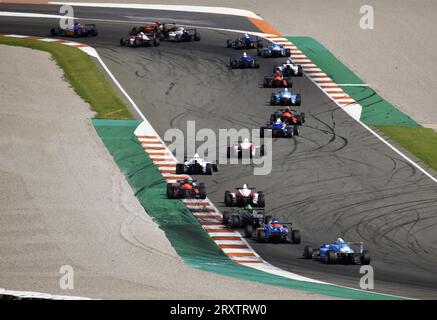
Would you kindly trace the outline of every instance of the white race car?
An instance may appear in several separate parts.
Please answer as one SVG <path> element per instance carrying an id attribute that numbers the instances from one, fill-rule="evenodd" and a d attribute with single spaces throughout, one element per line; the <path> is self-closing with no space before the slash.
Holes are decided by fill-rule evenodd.
<path id="1" fill-rule="evenodd" d="M 197 31 L 197 29 L 187 29 L 181 26 L 175 25 L 174 24 L 169 26 L 169 25 L 164 24 L 162 29 L 163 39 L 175 42 L 183 42 L 200 41 L 200 35 Z"/>
<path id="2" fill-rule="evenodd" d="M 265 207 L 265 200 L 263 192 L 255 192 L 255 188 L 249 188 L 246 183 L 240 188 L 236 188 L 236 192 L 232 192 L 228 191 L 225 192 L 224 201 L 226 206 L 236 206 L 243 207 L 249 205 L 257 207 Z"/>
<path id="3" fill-rule="evenodd" d="M 216 163 L 209 162 L 202 158 L 196 153 L 192 158 L 188 160 L 183 163 L 176 164 L 176 174 L 202 174 L 211 175 L 213 171 L 216 172 L 218 171 L 218 167 Z"/>
<path id="4" fill-rule="evenodd" d="M 286 62 L 280 65 L 274 67 L 273 70 L 275 72 L 279 70 L 282 74 L 282 75 L 287 77 L 294 76 L 302 76 L 303 74 L 303 69 L 301 65 L 293 64 L 289 58 Z"/>
<path id="5" fill-rule="evenodd" d="M 247 157 L 247 154 L 250 158 L 258 156 L 264 156 L 264 145 L 258 146 L 251 142 L 246 138 L 241 142 L 238 142 L 238 143 L 232 146 L 228 146 L 227 151 L 227 158 L 235 157 L 240 158 Z"/>

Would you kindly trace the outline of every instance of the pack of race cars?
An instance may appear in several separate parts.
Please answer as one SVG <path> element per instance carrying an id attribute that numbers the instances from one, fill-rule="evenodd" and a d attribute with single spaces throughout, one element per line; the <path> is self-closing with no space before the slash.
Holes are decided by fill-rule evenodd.
<path id="1" fill-rule="evenodd" d="M 301 77 L 303 73 L 302 65 L 296 65 L 288 59 L 291 55 L 290 49 L 278 44 L 264 45 L 258 37 L 253 37 L 245 34 L 241 37 L 226 40 L 226 47 L 237 50 L 245 50 L 256 49 L 257 57 L 270 58 L 287 58 L 287 60 L 275 66 L 272 74 L 264 77 L 263 82 L 263 88 L 282 88 L 281 91 L 271 93 L 270 105 L 286 107 L 273 112 L 265 125 L 260 128 L 260 137 L 263 138 L 269 130 L 273 138 L 291 138 L 299 135 L 299 129 L 306 121 L 304 112 L 299 112 L 289 107 L 301 106 L 301 93 L 292 93 L 292 77 Z M 301 244 L 300 231 L 293 228 L 291 222 L 280 222 L 276 216 L 266 215 L 264 208 L 265 204 L 265 194 L 245 184 L 232 191 L 225 191 L 224 198 L 225 207 L 231 207 L 231 211 L 224 211 L 222 224 L 234 229 L 243 229 L 243 236 L 259 243 L 282 243 Z M 127 37 L 120 39 L 119 45 L 130 47 L 144 47 L 159 46 L 161 41 L 178 42 L 200 41 L 201 37 L 196 28 L 185 28 L 173 23 L 156 23 L 132 28 L 128 33 Z M 370 258 L 369 251 L 365 250 L 363 242 L 346 242 L 340 237 L 331 243 L 323 244 L 317 248 L 306 245 L 303 252 L 303 259 L 318 260 L 326 264 L 359 264 L 366 265 L 370 264 Z M 167 185 L 167 198 L 172 199 L 206 199 L 206 188 L 204 183 L 200 183 L 188 177 Z M 192 158 L 176 164 L 176 174 L 185 174 L 189 175 L 200 174 L 211 175 L 219 170 L 217 163 L 208 162 L 196 153 Z M 245 139 L 227 148 L 227 158 L 264 157 L 264 145 L 257 146 L 251 141 Z M 63 29 L 53 27 L 50 31 L 51 36 L 72 37 L 91 37 L 99 35 L 95 24 L 85 24 L 75 23 L 72 27 Z M 242 55 L 229 59 L 229 68 L 234 69 L 258 69 L 260 65 L 256 58 L 243 51 Z"/>

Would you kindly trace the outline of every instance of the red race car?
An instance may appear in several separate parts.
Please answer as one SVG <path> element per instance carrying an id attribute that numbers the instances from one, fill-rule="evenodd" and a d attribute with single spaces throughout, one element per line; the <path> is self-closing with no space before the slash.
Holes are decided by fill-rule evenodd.
<path id="1" fill-rule="evenodd" d="M 276 73 L 271 76 L 268 76 L 264 77 L 263 87 L 268 88 L 279 88 L 277 87 L 284 88 L 288 88 L 292 87 L 292 83 L 291 79 L 288 78 L 290 77 L 284 77 L 280 71 L 277 71 Z"/>
<path id="2" fill-rule="evenodd" d="M 170 199 L 206 199 L 206 189 L 204 183 L 197 184 L 195 180 L 186 179 L 184 180 L 179 180 L 175 183 L 167 183 L 167 197 Z"/>
<path id="3" fill-rule="evenodd" d="M 153 33 L 159 35 L 161 34 L 162 26 L 163 25 L 159 22 L 155 22 L 155 23 L 148 25 L 144 25 L 139 27 L 135 27 L 131 29 L 130 35 L 136 35 L 140 32 L 147 34 Z"/>

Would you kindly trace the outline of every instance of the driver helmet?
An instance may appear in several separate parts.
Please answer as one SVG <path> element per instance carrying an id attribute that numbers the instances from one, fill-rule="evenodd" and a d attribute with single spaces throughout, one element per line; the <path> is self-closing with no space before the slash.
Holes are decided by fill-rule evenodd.
<path id="1" fill-rule="evenodd" d="M 246 32 L 244 35 L 245 38 L 249 38 L 249 36 Z"/>
<path id="2" fill-rule="evenodd" d="M 291 61 L 288 59 L 287 58 L 286 64 L 291 64 Z"/>
<path id="3" fill-rule="evenodd" d="M 276 224 L 280 222 L 279 221 L 276 217 L 273 217 L 271 222 L 272 224 Z"/>
<path id="4" fill-rule="evenodd" d="M 282 122 L 280 118 L 279 117 L 276 121 L 276 124 L 281 124 Z"/>
<path id="5" fill-rule="evenodd" d="M 345 243 L 345 241 L 340 237 L 338 238 L 337 238 L 336 242 L 340 244 L 341 243 Z"/>
<path id="6" fill-rule="evenodd" d="M 245 51 L 243 54 L 244 59 L 245 58 L 247 58 L 247 53 Z"/>
<path id="7" fill-rule="evenodd" d="M 284 92 L 288 92 L 288 88 L 284 88 Z"/>
<path id="8" fill-rule="evenodd" d="M 252 210 L 253 208 L 249 203 L 246 207 L 247 210 Z"/>
<path id="9" fill-rule="evenodd" d="M 248 188 L 247 184 L 243 184 L 242 190 L 243 189 L 248 189 Z"/>
<path id="10" fill-rule="evenodd" d="M 244 138 L 243 143 L 249 143 L 249 139 L 248 138 Z"/>

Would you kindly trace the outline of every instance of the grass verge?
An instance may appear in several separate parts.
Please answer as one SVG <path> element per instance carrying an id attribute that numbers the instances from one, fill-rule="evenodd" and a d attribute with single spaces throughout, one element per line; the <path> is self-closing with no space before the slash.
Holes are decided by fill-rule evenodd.
<path id="1" fill-rule="evenodd" d="M 377 126 L 377 128 L 387 136 L 420 159 L 432 169 L 437 170 L 437 134 L 433 129 L 420 127 L 387 126 Z"/>
<path id="2" fill-rule="evenodd" d="M 50 43 L 36 40 L 12 38 L 0 36 L 0 44 L 25 47 L 33 49 L 45 51 L 50 53 L 55 61 L 64 72 L 65 79 L 71 84 L 76 93 L 91 105 L 92 110 L 97 113 L 95 118 L 102 119 L 133 119 L 132 115 L 111 86 L 89 56 L 79 49 L 56 43 Z"/>

